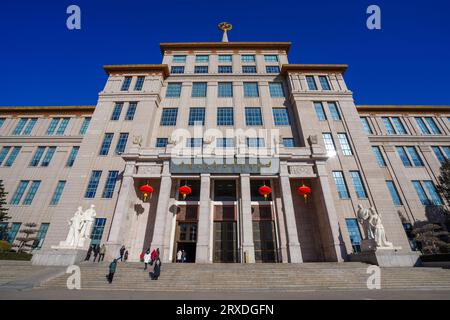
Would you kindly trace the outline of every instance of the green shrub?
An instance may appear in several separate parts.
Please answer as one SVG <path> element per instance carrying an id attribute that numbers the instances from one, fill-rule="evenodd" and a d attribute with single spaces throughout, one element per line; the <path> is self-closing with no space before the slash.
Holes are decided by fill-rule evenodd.
<path id="1" fill-rule="evenodd" d="M 0 253 L 4 252 L 8 252 L 10 251 L 12 246 L 11 245 L 9 242 L 5 241 L 0 241 Z"/>
<path id="2" fill-rule="evenodd" d="M 27 253 L 23 252 L 19 253 L 15 252 L 2 252 L 4 253 L 0 253 L 0 260 L 11 260 L 26 261 L 30 261 L 32 257 L 32 254 Z"/>

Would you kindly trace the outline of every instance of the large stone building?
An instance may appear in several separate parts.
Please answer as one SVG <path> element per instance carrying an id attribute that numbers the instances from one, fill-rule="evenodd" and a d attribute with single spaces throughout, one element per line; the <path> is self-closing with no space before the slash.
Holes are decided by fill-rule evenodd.
<path id="1" fill-rule="evenodd" d="M 359 253 L 363 229 L 357 219 L 357 206 L 374 207 L 382 217 L 388 240 L 394 244 L 394 265 L 412 264 L 414 245 L 408 238 L 408 227 L 415 222 L 425 220 L 443 203 L 435 189 L 441 161 L 450 156 L 450 106 L 356 106 L 344 78 L 347 65 L 318 65 L 290 64 L 288 60 L 289 42 L 215 42 L 211 43 L 161 43 L 162 64 L 104 66 L 108 79 L 95 106 L 27 107 L 2 107 L 0 111 L 0 177 L 9 193 L 7 198 L 10 215 L 8 241 L 13 242 L 24 223 L 36 222 L 40 229 L 34 250 L 45 250 L 65 239 L 69 228 L 67 223 L 79 206 L 86 208 L 94 203 L 97 213 L 91 244 L 107 243 L 107 256 L 116 256 L 120 247 L 126 245 L 131 261 L 137 261 L 141 252 L 148 247 L 159 248 L 164 262 L 174 262 L 177 250 L 186 250 L 188 261 L 199 263 L 228 262 L 275 262 L 348 261 L 353 253 Z M 139 189 L 148 183 L 155 191 L 146 200 Z M 297 192 L 300 186 L 308 186 L 312 193 L 306 198 Z M 185 198 L 178 189 L 187 185 L 193 192 Z M 272 192 L 265 198 L 258 191 L 265 184 Z"/>

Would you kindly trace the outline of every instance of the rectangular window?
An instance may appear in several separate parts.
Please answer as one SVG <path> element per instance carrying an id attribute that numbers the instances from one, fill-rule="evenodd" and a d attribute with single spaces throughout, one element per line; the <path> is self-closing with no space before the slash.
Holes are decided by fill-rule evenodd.
<path id="1" fill-rule="evenodd" d="M 295 147 L 295 143 L 294 138 L 283 138 L 283 146 L 286 148 L 291 148 Z"/>
<path id="2" fill-rule="evenodd" d="M 195 66 L 194 71 L 194 73 L 199 74 L 204 74 L 208 73 L 208 66 Z"/>
<path id="3" fill-rule="evenodd" d="M 232 55 L 219 55 L 218 57 L 218 61 L 219 63 L 223 63 L 232 62 Z"/>
<path id="4" fill-rule="evenodd" d="M 445 163 L 446 157 L 440 148 L 436 146 L 433 146 L 432 149 L 436 157 L 441 164 L 441 165 Z"/>
<path id="5" fill-rule="evenodd" d="M 116 155 L 120 155 L 123 154 L 126 148 L 127 143 L 129 135 L 128 133 L 120 133 L 119 139 L 117 144 L 116 146 L 115 153 Z"/>
<path id="6" fill-rule="evenodd" d="M 450 159 L 450 147 L 446 146 L 443 146 L 442 149 L 443 149 L 447 159 Z"/>
<path id="7" fill-rule="evenodd" d="M 245 107 L 246 125 L 249 126 L 260 126 L 263 124 L 262 121 L 261 109 L 258 107 L 247 107 L 246 109 Z"/>
<path id="8" fill-rule="evenodd" d="M 415 119 L 420 129 L 422 134 L 426 134 L 427 135 L 431 134 L 430 130 L 429 130 L 424 121 L 423 118 L 416 117 Z"/>
<path id="9" fill-rule="evenodd" d="M 363 126 L 363 128 L 366 134 L 373 134 L 373 132 L 369 124 L 369 122 L 367 118 L 368 117 L 360 117 L 361 122 Z"/>
<path id="10" fill-rule="evenodd" d="M 189 118 L 188 123 L 189 126 L 193 126 L 195 125 L 200 126 L 204 126 L 205 122 L 205 108 L 190 108 Z"/>
<path id="11" fill-rule="evenodd" d="M 114 193 L 116 182 L 118 175 L 119 172 L 117 171 L 110 171 L 107 178 L 103 192 L 102 197 L 103 198 L 112 198 Z"/>
<path id="12" fill-rule="evenodd" d="M 409 158 L 404 148 L 405 147 L 396 147 L 397 152 L 402 162 L 405 167 L 412 167 L 412 163 Z"/>
<path id="13" fill-rule="evenodd" d="M 397 134 L 402 134 L 400 135 L 407 134 L 407 132 L 402 122 L 399 117 L 393 117 L 391 118 L 393 125 L 394 123 L 395 129 Z"/>
<path id="14" fill-rule="evenodd" d="M 232 66 L 219 66 L 218 69 L 218 73 L 227 74 L 231 74 L 232 72 Z"/>
<path id="15" fill-rule="evenodd" d="M 414 165 L 414 166 L 419 167 L 424 166 L 424 165 L 415 147 L 410 146 L 406 147 L 406 148 L 409 154 L 410 158 L 412 161 Z"/>
<path id="16" fill-rule="evenodd" d="M 219 107 L 217 111 L 217 125 L 220 126 L 233 126 L 234 124 L 234 112 L 233 108 L 229 107 Z"/>
<path id="17" fill-rule="evenodd" d="M 348 232 L 351 242 L 353 250 L 354 253 L 358 253 L 361 252 L 361 245 L 362 239 L 357 219 L 352 218 L 350 219 L 345 219 Z"/>
<path id="18" fill-rule="evenodd" d="M 430 205 L 431 203 L 426 194 L 420 181 L 412 181 L 414 188 L 423 206 L 424 205 Z"/>
<path id="19" fill-rule="evenodd" d="M 335 183 L 339 196 L 340 199 L 348 199 L 350 198 L 348 190 L 343 173 L 342 171 L 333 171 L 333 176 Z"/>
<path id="20" fill-rule="evenodd" d="M 396 187 L 395 186 L 393 181 L 389 180 L 387 180 L 386 183 L 392 199 L 394 205 L 399 206 L 403 205 L 399 195 Z"/>
<path id="21" fill-rule="evenodd" d="M 172 61 L 174 63 L 185 63 L 186 61 L 186 55 L 174 55 Z"/>
<path id="22" fill-rule="evenodd" d="M 130 87 L 132 79 L 132 77 L 125 77 L 125 78 L 122 84 L 121 91 L 128 91 Z"/>
<path id="23" fill-rule="evenodd" d="M 39 164 L 45 151 L 46 147 L 41 147 L 43 146 L 39 147 L 38 147 L 30 163 L 30 166 L 33 167 L 37 167 Z"/>
<path id="24" fill-rule="evenodd" d="M 79 147 L 77 146 L 78 147 L 73 147 L 70 154 L 66 164 L 67 167 L 73 167 L 75 161 L 77 157 L 79 151 Z"/>
<path id="25" fill-rule="evenodd" d="M 121 111 L 122 113 L 123 103 L 116 103 L 111 117 L 111 121 L 116 121 L 120 119 Z"/>
<path id="26" fill-rule="evenodd" d="M 232 82 L 219 82 L 218 85 L 218 97 L 233 97 L 233 86 Z"/>
<path id="27" fill-rule="evenodd" d="M 185 67 L 183 66 L 172 66 L 171 69 L 171 73 L 174 74 L 184 74 Z"/>
<path id="28" fill-rule="evenodd" d="M 266 73 L 276 74 L 280 73 L 280 67 L 278 66 L 266 66 Z"/>
<path id="29" fill-rule="evenodd" d="M 5 121 L 5 118 L 0 118 L 0 128 L 4 125 Z"/>
<path id="30" fill-rule="evenodd" d="M 425 120 L 431 130 L 432 133 L 435 134 L 441 134 L 441 132 L 436 123 L 432 117 L 425 117 Z"/>
<path id="31" fill-rule="evenodd" d="M 85 135 L 90 124 L 91 118 L 89 117 L 85 117 L 87 118 L 84 118 L 82 126 L 81 126 L 79 134 L 83 136 L 84 135 Z"/>
<path id="32" fill-rule="evenodd" d="M 134 89 L 136 91 L 141 91 L 143 89 L 144 81 L 145 81 L 145 77 L 143 76 L 139 76 L 137 79 Z"/>
<path id="33" fill-rule="evenodd" d="M 315 102 L 314 105 L 317 117 L 319 121 L 326 121 L 327 119 L 323 105 L 321 102 Z"/>
<path id="34" fill-rule="evenodd" d="M 328 102 L 328 106 L 331 114 L 334 121 L 340 121 L 341 119 L 341 117 L 337 107 L 337 104 L 334 102 Z"/>
<path id="35" fill-rule="evenodd" d="M 163 148 L 167 147 L 168 142 L 168 138 L 157 138 L 156 145 L 157 148 Z"/>
<path id="36" fill-rule="evenodd" d="M 287 108 L 274 108 L 273 110 L 274 124 L 277 126 L 286 126 L 290 125 L 290 121 L 288 112 Z"/>
<path id="37" fill-rule="evenodd" d="M 176 125 L 178 109 L 176 108 L 164 108 L 162 114 L 160 125 L 163 126 L 174 126 Z"/>
<path id="38" fill-rule="evenodd" d="M 264 148 L 265 146 L 265 142 L 264 138 L 247 138 L 247 146 L 250 148 Z"/>
<path id="39" fill-rule="evenodd" d="M 323 137 L 325 146 L 328 156 L 332 156 L 336 155 L 336 150 L 334 142 L 331 133 L 323 133 Z"/>
<path id="40" fill-rule="evenodd" d="M 284 93 L 283 84 L 279 82 L 271 82 L 273 83 L 269 83 L 269 88 L 271 97 L 284 97 Z"/>
<path id="41" fill-rule="evenodd" d="M 180 83 L 169 83 L 167 88 L 166 97 L 167 98 L 179 98 L 181 94 L 182 84 Z"/>
<path id="42" fill-rule="evenodd" d="M 217 148 L 233 148 L 234 146 L 234 139 L 232 138 L 219 138 L 216 140 L 216 144 Z"/>
<path id="43" fill-rule="evenodd" d="M 196 57 L 195 62 L 200 63 L 205 63 L 209 62 L 209 55 L 196 55 Z"/>
<path id="44" fill-rule="evenodd" d="M 19 205 L 19 204 L 21 200 L 30 181 L 27 181 L 24 180 L 20 181 L 19 185 L 16 190 L 11 200 L 10 204 L 13 205 Z"/>
<path id="45" fill-rule="evenodd" d="M 56 135 L 60 136 L 64 135 L 66 129 L 69 123 L 70 119 L 71 118 L 63 118 L 57 130 Z"/>
<path id="46" fill-rule="evenodd" d="M 36 250 L 37 249 L 41 249 L 45 240 L 48 231 L 49 225 L 49 223 L 42 223 L 40 227 L 38 233 L 37 231 L 36 239 L 33 243 L 32 248 Z"/>
<path id="47" fill-rule="evenodd" d="M 96 218 L 94 224 L 91 237 L 91 245 L 100 245 L 103 235 L 105 226 L 106 224 L 106 218 Z"/>
<path id="48" fill-rule="evenodd" d="M 7 159 L 5 163 L 5 167 L 12 167 L 15 161 L 21 150 L 21 147 L 14 147 L 12 151 Z"/>
<path id="49" fill-rule="evenodd" d="M 319 80 L 323 91 L 324 90 L 327 91 L 331 90 L 331 89 L 327 76 L 319 76 Z"/>
<path id="50" fill-rule="evenodd" d="M 11 149 L 11 147 L 10 146 L 6 146 L 2 148 L 0 152 L 0 167 L 3 163 L 3 162 L 7 156 L 9 152 Z"/>
<path id="51" fill-rule="evenodd" d="M 344 156 L 351 156 L 353 155 L 351 147 L 346 133 L 338 133 L 338 137 L 341 147 Z"/>
<path id="52" fill-rule="evenodd" d="M 22 134 L 23 135 L 27 136 L 30 135 L 34 127 L 37 122 L 37 118 L 33 118 L 29 120 Z"/>
<path id="53" fill-rule="evenodd" d="M 278 61 L 278 56 L 276 55 L 264 55 L 264 58 L 265 62 L 278 62 L 279 60 Z"/>
<path id="54" fill-rule="evenodd" d="M 137 106 L 137 102 L 130 102 L 129 105 L 125 118 L 126 121 L 133 121 L 136 112 Z"/>
<path id="55" fill-rule="evenodd" d="M 15 135 L 20 135 L 22 132 L 25 125 L 28 121 L 28 119 L 26 118 L 20 118 L 17 125 L 14 130 L 12 134 Z"/>
<path id="56" fill-rule="evenodd" d="M 358 199 L 366 199 L 367 197 L 366 191 L 360 174 L 359 171 L 350 171 L 350 172 L 352 179 L 352 180 Z"/>
<path id="57" fill-rule="evenodd" d="M 258 83 L 256 82 L 245 82 L 243 83 L 244 89 L 244 97 L 259 97 Z"/>
<path id="58" fill-rule="evenodd" d="M 52 135 L 54 134 L 59 123 L 60 122 L 60 118 L 52 118 L 52 119 L 46 133 L 48 135 Z"/>
<path id="59" fill-rule="evenodd" d="M 192 88 L 192 97 L 206 97 L 207 93 L 207 83 L 205 82 L 194 82 Z"/>
<path id="60" fill-rule="evenodd" d="M 242 66 L 242 73 L 247 74 L 252 74 L 257 73 L 256 66 Z"/>
<path id="61" fill-rule="evenodd" d="M 381 151 L 380 147 L 378 146 L 373 146 L 372 149 L 378 164 L 381 167 L 386 167 L 386 163 Z"/>
<path id="62" fill-rule="evenodd" d="M 105 134 L 100 150 L 99 155 L 102 156 L 107 156 L 109 152 L 113 138 L 114 134 L 112 133 L 105 133 Z"/>
<path id="63" fill-rule="evenodd" d="M 51 200 L 50 205 L 54 206 L 58 205 L 61 197 L 63 193 L 66 183 L 66 181 L 59 181 L 57 185 Z"/>
<path id="64" fill-rule="evenodd" d="M 201 148 L 203 145 L 203 139 L 201 138 L 188 138 L 186 141 L 186 147 L 191 148 Z"/>
<path id="65" fill-rule="evenodd" d="M 424 184 L 428 192 L 431 197 L 432 204 L 435 205 L 443 205 L 443 203 L 442 199 L 439 194 L 433 182 L 431 181 L 423 181 Z"/>
<path id="66" fill-rule="evenodd" d="M 241 61 L 247 63 L 255 62 L 256 61 L 255 56 L 256 55 L 242 55 L 241 57 Z"/>
<path id="67" fill-rule="evenodd" d="M 85 194 L 85 198 L 95 198 L 95 197 L 100 179 L 102 174 L 102 171 L 93 171 L 90 178 Z"/>
<path id="68" fill-rule="evenodd" d="M 389 136 L 390 135 L 395 135 L 396 133 L 396 132 L 391 122 L 388 117 L 382 117 L 382 120 L 384 124 L 386 130 Z"/>
<path id="69" fill-rule="evenodd" d="M 23 202 L 23 205 L 31 205 L 34 198 L 38 190 L 41 183 L 41 181 L 33 181 Z"/>
<path id="70" fill-rule="evenodd" d="M 47 150 L 47 151 L 41 164 L 41 167 L 47 167 L 49 166 L 52 159 L 56 151 L 56 147 L 49 147 Z"/>
<path id="71" fill-rule="evenodd" d="M 306 79 L 309 90 L 314 91 L 318 90 L 317 89 L 317 85 L 315 81 L 314 76 L 306 76 Z"/>
<path id="72" fill-rule="evenodd" d="M 21 225 L 21 223 L 12 223 L 11 229 L 10 230 L 8 234 L 8 238 L 7 241 L 11 244 L 13 244 L 20 229 Z"/>

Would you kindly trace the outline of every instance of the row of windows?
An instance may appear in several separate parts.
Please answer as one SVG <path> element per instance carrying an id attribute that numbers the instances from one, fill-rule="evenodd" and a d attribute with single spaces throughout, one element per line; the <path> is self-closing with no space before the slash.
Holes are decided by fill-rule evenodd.
<path id="1" fill-rule="evenodd" d="M 248 63 L 256 63 L 256 56 L 251 54 L 242 54 L 241 57 L 241 62 Z M 210 59 L 210 55 L 195 55 L 195 63 L 208 63 Z M 232 63 L 232 55 L 218 55 L 218 59 L 219 63 Z M 174 55 L 172 59 L 172 63 L 186 63 L 186 55 Z M 278 62 L 279 60 L 277 55 L 264 55 L 265 62 Z"/>
<path id="2" fill-rule="evenodd" d="M 422 135 L 436 135 L 443 134 L 433 117 L 415 117 L 416 123 Z M 383 124 L 388 135 L 404 135 L 408 134 L 408 132 L 400 117 L 382 117 Z M 368 117 L 361 117 L 361 122 L 363 126 L 364 131 L 368 134 L 373 134 L 373 131 L 369 121 Z"/>
<path id="3" fill-rule="evenodd" d="M 42 181 L 37 181 L 21 180 L 15 192 L 10 201 L 10 205 L 18 205 L 23 204 L 21 205 L 27 206 L 31 205 L 33 201 L 35 196 L 38 191 Z M 53 206 L 58 204 L 59 202 L 66 184 L 66 181 L 59 181 L 53 194 L 50 203 Z"/>
<path id="4" fill-rule="evenodd" d="M 421 181 L 417 180 L 413 180 L 412 184 L 415 190 L 422 205 L 443 205 L 443 202 L 433 182 L 429 180 Z M 392 199 L 394 205 L 399 206 L 403 205 L 397 189 L 393 181 L 391 180 L 387 180 L 386 183 Z"/>
<path id="5" fill-rule="evenodd" d="M 102 198 L 112 198 L 115 189 L 116 183 L 119 173 L 118 171 L 109 171 L 104 187 L 102 195 Z M 85 194 L 85 198 L 95 198 L 102 173 L 102 171 L 93 171 L 90 178 Z"/>
<path id="6" fill-rule="evenodd" d="M 324 106 L 324 103 L 320 102 L 314 102 L 314 106 L 318 120 L 321 121 L 326 121 L 327 117 Z M 336 103 L 334 102 L 327 102 L 328 109 L 331 115 L 331 116 L 334 121 L 339 121 L 341 120 L 341 116 Z"/>
<path id="7" fill-rule="evenodd" d="M 348 156 L 352 156 L 353 152 L 349 142 L 348 137 L 346 133 L 339 133 L 337 134 L 341 147 L 341 148 L 343 155 Z M 323 138 L 326 150 L 328 155 L 332 156 L 336 155 L 336 148 L 333 137 L 331 133 L 323 133 Z"/>
<path id="8" fill-rule="evenodd" d="M 0 239 L 5 239 L 11 244 L 13 244 L 19 231 L 22 224 L 20 223 L 12 223 L 8 229 L 8 223 L 2 222 L 0 225 Z M 42 223 L 38 231 L 31 247 L 33 250 L 42 248 L 50 223 Z M 8 234 L 3 234 L 6 232 Z"/>
<path id="9" fill-rule="evenodd" d="M 99 155 L 102 156 L 106 156 L 110 153 L 109 152 L 112 142 L 114 135 L 114 133 L 105 133 L 103 141 L 100 148 Z M 116 145 L 115 152 L 116 155 L 121 155 L 125 150 L 127 143 L 129 135 L 128 133 L 120 133 L 118 141 Z"/>
<path id="10" fill-rule="evenodd" d="M 19 136 L 29 136 L 36 124 L 38 119 L 36 118 L 20 118 L 17 124 L 12 133 L 12 135 Z M 70 121 L 70 118 L 52 118 L 48 128 L 45 134 L 51 136 L 56 135 L 60 136 L 64 135 Z M 90 117 L 86 117 L 83 121 L 82 125 L 79 132 L 80 135 L 85 135 L 89 126 L 91 119 Z M 3 117 L 3 121 L 0 121 L 0 129 L 5 120 Z"/>
<path id="11" fill-rule="evenodd" d="M 333 178 L 335 182 L 336 188 L 340 199 L 350 199 L 350 196 L 345 177 L 342 171 L 333 171 Z M 359 171 L 350 171 L 350 174 L 353 185 L 358 198 L 359 199 L 367 199 L 367 194 Z"/>
<path id="12" fill-rule="evenodd" d="M 216 147 L 225 149 L 226 148 L 235 148 L 235 138 L 216 138 Z M 265 148 L 265 138 L 247 138 L 246 143 L 247 141 L 247 147 L 252 148 Z M 186 148 L 203 148 L 203 138 L 188 138 L 186 141 Z M 295 142 L 293 138 L 283 138 L 282 142 L 284 147 L 289 148 L 295 147 Z M 163 148 L 167 146 L 168 142 L 168 138 L 157 138 L 156 145 L 157 148 Z"/>
<path id="13" fill-rule="evenodd" d="M 125 121 L 130 121 L 134 120 L 135 115 L 137 108 L 137 102 L 130 102 L 127 111 L 125 115 Z M 120 120 L 120 118 L 124 104 L 123 102 L 117 102 L 113 110 L 111 117 L 111 121 L 116 121 Z"/>
<path id="14" fill-rule="evenodd" d="M 311 75 L 307 75 L 306 78 L 307 85 L 309 90 L 314 91 L 320 90 L 319 89 L 318 85 L 317 87 L 316 77 Z M 331 89 L 331 87 L 327 76 L 318 76 L 319 82 L 323 91 L 330 91 Z"/>
<path id="15" fill-rule="evenodd" d="M 121 87 L 121 91 L 129 91 L 132 81 L 133 77 L 129 76 L 126 76 L 124 80 Z M 134 91 L 140 91 L 142 90 L 145 79 L 145 77 L 143 76 L 138 76 L 134 87 Z"/>
<path id="16" fill-rule="evenodd" d="M 258 82 L 243 82 L 244 93 L 244 97 L 259 97 L 260 92 L 259 91 Z M 194 82 L 192 85 L 191 97 L 207 97 L 207 82 Z M 233 82 L 218 82 L 218 97 L 233 97 Z M 181 95 L 182 83 L 171 82 L 168 85 L 166 93 L 166 98 L 179 98 Z M 270 97 L 284 97 L 285 94 L 282 82 L 270 82 L 269 87 Z"/>
<path id="17" fill-rule="evenodd" d="M 245 118 L 247 126 L 262 126 L 263 124 L 262 112 L 260 107 L 245 107 Z M 232 107 L 222 107 L 217 109 L 217 126 L 234 126 L 234 111 Z M 190 109 L 188 123 L 189 126 L 199 125 L 203 126 L 205 123 L 205 117 L 206 109 L 202 107 L 195 107 Z M 274 123 L 277 126 L 287 126 L 291 125 L 288 109 L 286 108 L 272 108 Z M 175 126 L 177 122 L 178 108 L 163 108 L 160 124 L 162 126 Z"/>
<path id="18" fill-rule="evenodd" d="M 405 167 L 423 167 L 424 163 L 415 146 L 395 146 L 396 150 L 399 157 Z M 442 164 L 444 163 L 446 159 L 450 159 L 450 146 L 432 146 L 433 153 L 434 153 L 438 161 Z M 378 146 L 372 146 L 372 149 L 378 164 L 381 167 L 386 167 L 386 162 L 380 147 Z"/>
<path id="19" fill-rule="evenodd" d="M 38 146 L 29 164 L 30 167 L 48 167 L 50 164 L 56 151 L 56 146 L 45 147 L 47 146 Z M 14 163 L 20 152 L 22 148 L 18 147 L 4 146 L 0 151 L 0 166 L 11 167 Z M 75 161 L 79 151 L 79 147 L 77 146 L 72 148 L 71 152 L 67 161 L 66 164 L 67 167 L 72 167 Z"/>
<path id="20" fill-rule="evenodd" d="M 220 74 L 233 74 L 233 67 L 230 65 L 219 65 L 217 71 Z M 209 74 L 209 66 L 194 66 L 194 74 Z M 241 70 L 243 74 L 256 74 L 257 70 L 256 66 L 242 66 Z M 185 74 L 185 66 L 171 66 L 171 74 Z M 273 74 L 280 74 L 280 66 L 265 66 L 266 73 Z"/>

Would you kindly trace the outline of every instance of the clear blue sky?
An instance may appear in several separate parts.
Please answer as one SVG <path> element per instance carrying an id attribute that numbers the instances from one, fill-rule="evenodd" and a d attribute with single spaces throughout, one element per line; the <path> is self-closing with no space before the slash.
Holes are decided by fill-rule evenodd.
<path id="1" fill-rule="evenodd" d="M 261 0 L 196 1 L 184 0 L 157 1 L 119 0 L 20 0 L 2 0 L 0 6 L 0 56 L 2 75 L 0 79 L 0 105 L 51 105 L 96 104 L 98 92 L 102 90 L 106 79 L 102 66 L 106 64 L 161 63 L 159 42 L 220 41 L 221 35 L 216 26 L 218 22 L 229 21 L 235 26 L 230 35 L 230 41 L 293 41 L 290 57 L 290 63 L 345 63 L 351 65 L 345 78 L 358 104 L 450 104 L 450 2 L 446 0 L 372 0 L 271 1 Z M 378 4 L 382 10 L 382 31 L 369 31 L 366 27 L 366 8 L 371 4 Z M 80 5 L 82 12 L 82 31 L 69 31 L 66 27 L 66 8 L 72 4 Z"/>

